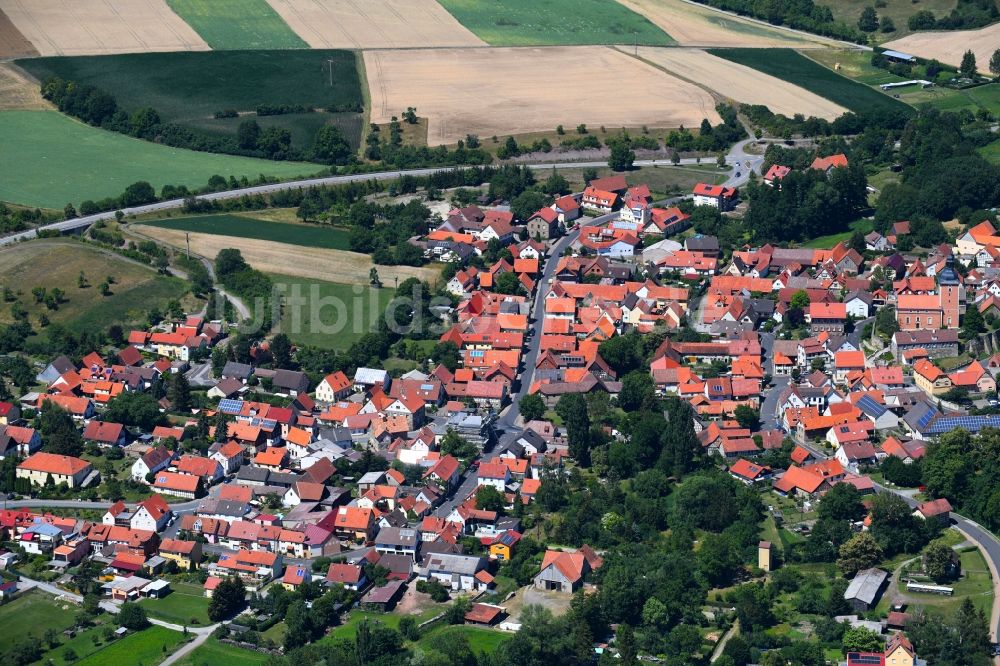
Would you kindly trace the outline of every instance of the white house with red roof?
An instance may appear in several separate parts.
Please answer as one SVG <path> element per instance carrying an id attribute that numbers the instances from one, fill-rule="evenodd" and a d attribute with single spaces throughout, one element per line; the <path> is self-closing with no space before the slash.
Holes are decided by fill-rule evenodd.
<path id="1" fill-rule="evenodd" d="M 581 213 L 581 207 L 575 196 L 571 195 L 567 195 L 557 198 L 550 208 L 557 214 L 558 221 L 564 224 L 577 219 Z"/>
<path id="2" fill-rule="evenodd" d="M 343 372 L 337 371 L 326 376 L 317 386 L 315 392 L 316 400 L 326 403 L 333 403 L 341 400 L 347 397 L 352 391 L 352 383 Z"/>
<path id="3" fill-rule="evenodd" d="M 709 206 L 717 208 L 721 211 L 727 211 L 732 209 L 735 203 L 737 196 L 737 192 L 735 188 L 719 185 L 711 185 L 704 183 L 697 183 L 693 189 L 693 201 L 696 206 Z"/>

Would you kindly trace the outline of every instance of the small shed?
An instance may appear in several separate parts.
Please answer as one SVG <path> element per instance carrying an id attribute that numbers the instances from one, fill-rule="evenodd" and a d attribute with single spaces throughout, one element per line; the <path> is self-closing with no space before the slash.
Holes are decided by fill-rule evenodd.
<path id="1" fill-rule="evenodd" d="M 472 605 L 469 611 L 465 614 L 464 618 L 467 623 L 482 626 L 492 626 L 499 622 L 506 614 L 504 608 L 495 605 L 482 603 L 477 603 Z"/>
<path id="2" fill-rule="evenodd" d="M 385 586 L 370 589 L 361 599 L 360 603 L 362 607 L 368 608 L 382 612 L 389 612 L 394 608 L 396 603 L 405 589 L 405 584 L 403 581 L 396 580 L 388 582 Z"/>

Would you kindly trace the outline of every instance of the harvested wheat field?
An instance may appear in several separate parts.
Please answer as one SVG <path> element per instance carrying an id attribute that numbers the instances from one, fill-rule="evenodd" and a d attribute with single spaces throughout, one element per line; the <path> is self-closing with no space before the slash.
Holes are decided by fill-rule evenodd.
<path id="1" fill-rule="evenodd" d="M 18 67 L 8 62 L 0 62 L 0 111 L 11 110 L 30 110 L 51 109 L 52 105 L 41 96 L 39 85 Z"/>
<path id="2" fill-rule="evenodd" d="M 845 108 L 800 87 L 746 66 L 731 62 L 697 49 L 638 47 L 638 57 L 665 69 L 707 86 L 722 97 L 743 103 L 765 105 L 773 112 L 783 114 L 790 117 L 796 113 L 832 120 L 846 112 Z"/>
<path id="3" fill-rule="evenodd" d="M 0 8 L 0 58 L 15 58 L 37 56 L 38 52 L 31 43 L 17 28 L 10 20 L 8 16 Z"/>
<path id="4" fill-rule="evenodd" d="M 617 0 L 622 4 L 646 18 L 673 37 L 681 46 L 748 47 L 794 47 L 803 48 L 829 45 L 830 41 L 818 36 L 811 37 L 763 25 L 704 7 L 687 3 L 682 0 Z"/>
<path id="5" fill-rule="evenodd" d="M 484 42 L 463 26 L 434 0 L 268 0 L 269 4 L 299 36 L 313 48 L 337 48 L 354 49 L 483 46 Z"/>
<path id="6" fill-rule="evenodd" d="M 561 124 L 571 128 L 583 123 L 590 126 L 625 127 L 660 127 L 697 126 L 705 117 L 713 123 L 721 122 L 708 92 L 612 48 L 599 46 L 576 47 L 464 49 L 369 51 L 364 52 L 374 123 L 384 123 L 410 106 L 416 107 L 420 116 L 428 118 L 428 145 L 451 144 L 471 133 L 483 136 L 520 134 L 551 129 Z"/>
<path id="7" fill-rule="evenodd" d="M 883 44 L 884 48 L 893 49 L 928 59 L 936 59 L 944 63 L 959 66 L 965 51 L 971 49 L 975 54 L 979 71 L 988 73 L 988 65 L 993 52 L 1000 47 L 1000 22 L 977 30 L 935 32 L 920 32 Z"/>
<path id="8" fill-rule="evenodd" d="M 312 248 L 270 241 L 197 233 L 189 233 L 191 250 L 204 257 L 214 258 L 220 250 L 227 248 L 238 248 L 246 260 L 253 268 L 265 272 L 347 284 L 369 285 L 369 271 L 374 266 L 369 255 L 348 251 Z M 380 265 L 376 267 L 381 279 L 386 285 L 413 277 L 433 283 L 439 279 L 440 271 L 436 268 Z M 179 248 L 185 247 L 185 232 L 146 225 L 133 225 L 134 231 Z"/>
<path id="9" fill-rule="evenodd" d="M 0 8 L 42 55 L 98 55 L 139 52 L 208 50 L 207 44 L 161 0 L 0 0 Z"/>

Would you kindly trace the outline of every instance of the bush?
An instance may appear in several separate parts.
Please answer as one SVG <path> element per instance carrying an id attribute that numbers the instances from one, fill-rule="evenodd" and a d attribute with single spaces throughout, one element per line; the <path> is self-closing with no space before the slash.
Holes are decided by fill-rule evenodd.
<path id="1" fill-rule="evenodd" d="M 435 580 L 427 581 L 421 580 L 417 582 L 417 591 L 424 593 L 429 594 L 432 600 L 438 603 L 442 603 L 450 599 L 450 595 L 447 589 L 442 584 Z"/>

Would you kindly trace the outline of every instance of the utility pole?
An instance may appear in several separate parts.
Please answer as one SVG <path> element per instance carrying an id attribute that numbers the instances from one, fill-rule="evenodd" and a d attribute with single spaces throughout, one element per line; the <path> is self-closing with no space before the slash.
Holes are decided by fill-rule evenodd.
<path id="1" fill-rule="evenodd" d="M 329 69 L 329 85 L 332 89 L 333 85 L 333 59 L 328 59 L 327 62 Z"/>
<path id="2" fill-rule="evenodd" d="M 185 231 L 186 243 L 186 251 L 188 260 L 190 260 L 190 242 L 189 233 Z"/>

